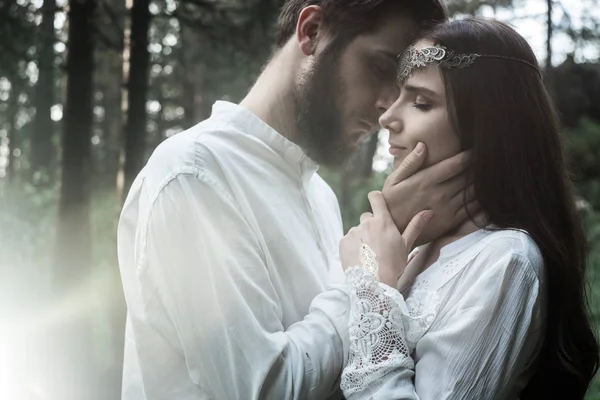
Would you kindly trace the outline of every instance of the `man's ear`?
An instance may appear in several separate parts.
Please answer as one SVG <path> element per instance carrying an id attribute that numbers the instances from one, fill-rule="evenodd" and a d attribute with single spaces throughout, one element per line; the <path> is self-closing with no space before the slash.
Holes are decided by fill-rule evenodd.
<path id="1" fill-rule="evenodd" d="M 300 49 L 305 56 L 312 55 L 316 52 L 318 40 L 322 35 L 318 35 L 320 29 L 322 31 L 323 15 L 321 7 L 314 5 L 304 8 L 300 13 L 296 29 L 296 38 Z"/>

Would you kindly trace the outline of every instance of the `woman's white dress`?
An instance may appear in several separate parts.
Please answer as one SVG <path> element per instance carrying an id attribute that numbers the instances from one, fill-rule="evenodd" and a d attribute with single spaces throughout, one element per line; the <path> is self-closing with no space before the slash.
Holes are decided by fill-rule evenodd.
<path id="1" fill-rule="evenodd" d="M 348 268 L 346 275 L 351 294 L 350 347 L 349 361 L 342 375 L 342 388 L 347 399 L 415 399 L 428 400 L 459 399 L 516 399 L 532 374 L 532 368 L 542 343 L 545 313 L 543 259 L 537 246 L 526 232 L 513 230 L 492 231 L 481 229 L 442 248 L 439 259 L 416 278 L 405 297 L 397 290 L 377 281 L 370 273 L 360 267 Z"/>

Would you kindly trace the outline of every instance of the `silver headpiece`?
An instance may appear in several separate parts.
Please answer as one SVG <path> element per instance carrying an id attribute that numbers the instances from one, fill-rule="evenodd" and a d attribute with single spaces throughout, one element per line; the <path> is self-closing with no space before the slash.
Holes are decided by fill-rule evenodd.
<path id="1" fill-rule="evenodd" d="M 407 79 L 413 69 L 424 67 L 429 64 L 436 63 L 441 67 L 448 68 L 465 68 L 473 64 L 477 58 L 495 58 L 511 60 L 520 62 L 536 70 L 541 78 L 541 72 L 538 67 L 531 63 L 521 59 L 497 55 L 484 55 L 475 53 L 469 54 L 456 54 L 455 52 L 448 50 L 443 46 L 434 46 L 421 49 L 417 49 L 413 47 L 408 48 L 400 57 L 400 61 L 398 73 L 398 80 L 401 82 Z"/>

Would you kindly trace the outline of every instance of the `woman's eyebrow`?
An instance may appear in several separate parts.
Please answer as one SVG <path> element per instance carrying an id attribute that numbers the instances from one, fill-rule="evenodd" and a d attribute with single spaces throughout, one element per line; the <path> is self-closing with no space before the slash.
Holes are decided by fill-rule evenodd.
<path id="1" fill-rule="evenodd" d="M 402 88 L 402 90 L 410 92 L 418 92 L 426 94 L 432 96 L 436 96 L 439 94 L 438 93 L 430 89 L 423 86 L 419 86 L 406 84 Z"/>

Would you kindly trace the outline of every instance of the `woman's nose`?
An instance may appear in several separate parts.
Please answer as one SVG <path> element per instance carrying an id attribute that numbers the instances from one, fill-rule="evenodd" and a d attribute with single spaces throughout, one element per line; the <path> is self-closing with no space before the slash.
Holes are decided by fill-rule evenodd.
<path id="1" fill-rule="evenodd" d="M 389 131 L 391 134 L 396 133 L 400 133 L 402 129 L 402 125 L 401 120 L 395 111 L 395 107 L 391 107 L 386 110 L 379 118 L 379 123 L 381 127 Z"/>

